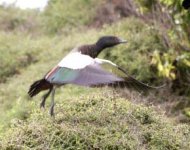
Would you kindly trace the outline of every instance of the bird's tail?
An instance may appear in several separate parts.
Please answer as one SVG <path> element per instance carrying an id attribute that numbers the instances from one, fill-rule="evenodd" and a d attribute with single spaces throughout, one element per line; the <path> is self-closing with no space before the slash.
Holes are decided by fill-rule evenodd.
<path id="1" fill-rule="evenodd" d="M 36 81 L 30 86 L 30 88 L 28 92 L 29 96 L 32 97 L 36 95 L 40 92 L 44 90 L 45 90 L 49 89 L 53 87 L 53 85 L 46 80 L 45 79 L 41 79 Z"/>

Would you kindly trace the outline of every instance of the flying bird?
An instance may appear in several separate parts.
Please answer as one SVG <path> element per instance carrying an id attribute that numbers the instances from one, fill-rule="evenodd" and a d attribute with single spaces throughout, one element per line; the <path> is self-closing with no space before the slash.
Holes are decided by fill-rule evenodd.
<path id="1" fill-rule="evenodd" d="M 30 87 L 28 93 L 31 98 L 36 95 L 40 92 L 44 90 L 48 90 L 48 92 L 43 95 L 40 107 L 45 107 L 45 103 L 48 96 L 51 94 L 51 100 L 50 115 L 53 116 L 54 114 L 54 96 L 56 87 L 68 84 L 73 84 L 82 86 L 93 87 L 97 87 L 106 85 L 116 87 L 118 86 L 132 88 L 141 91 L 146 91 L 150 89 L 157 89 L 158 87 L 149 86 L 137 80 L 131 76 L 123 69 L 112 62 L 108 60 L 96 58 L 102 50 L 121 44 L 127 43 L 127 41 L 115 36 L 102 36 L 95 44 L 79 46 L 75 48 L 67 55 L 52 69 L 41 79 L 33 83 Z"/>

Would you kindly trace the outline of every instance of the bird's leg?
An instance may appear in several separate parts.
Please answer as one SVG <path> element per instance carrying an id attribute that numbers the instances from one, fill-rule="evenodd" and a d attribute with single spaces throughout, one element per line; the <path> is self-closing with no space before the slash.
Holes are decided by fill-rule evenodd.
<path id="1" fill-rule="evenodd" d="M 52 92 L 51 98 L 51 102 L 50 111 L 49 111 L 51 116 L 54 116 L 54 104 L 55 106 L 54 99 L 55 91 L 55 87 L 53 87 Z"/>
<path id="2" fill-rule="evenodd" d="M 52 91 L 53 88 L 51 87 L 47 93 L 42 96 L 42 100 L 40 104 L 40 108 L 43 108 L 41 107 L 45 108 L 45 104 L 46 100 L 49 96 Z"/>
<path id="3" fill-rule="evenodd" d="M 113 89 L 113 101 L 114 103 L 113 105 L 115 112 L 117 108 L 116 95 L 116 91 L 115 90 L 117 89 Z"/>

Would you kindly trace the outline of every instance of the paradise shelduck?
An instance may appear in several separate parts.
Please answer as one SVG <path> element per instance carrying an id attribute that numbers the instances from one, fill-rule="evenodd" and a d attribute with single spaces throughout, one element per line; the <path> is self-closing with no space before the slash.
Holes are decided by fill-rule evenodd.
<path id="1" fill-rule="evenodd" d="M 184 0 L 182 3 L 182 5 L 184 8 L 185 9 L 189 9 L 190 7 L 190 0 Z"/>
<path id="2" fill-rule="evenodd" d="M 85 45 L 75 48 L 67 55 L 50 71 L 41 79 L 33 83 L 30 87 L 28 93 L 31 98 L 36 95 L 40 92 L 44 90 L 50 90 L 44 95 L 43 95 L 40 107 L 45 107 L 45 102 L 50 93 L 52 94 L 51 104 L 50 111 L 51 116 L 54 115 L 54 100 L 55 88 L 61 85 L 73 84 L 90 87 L 104 86 L 105 85 L 117 87 L 117 86 L 124 87 L 133 88 L 138 90 L 145 91 L 149 89 L 154 89 L 159 87 L 149 86 L 143 83 L 128 75 L 123 69 L 112 62 L 108 60 L 96 58 L 103 49 L 115 46 L 122 43 L 126 43 L 127 41 L 122 39 L 115 36 L 102 36 L 95 44 L 89 45 Z"/>

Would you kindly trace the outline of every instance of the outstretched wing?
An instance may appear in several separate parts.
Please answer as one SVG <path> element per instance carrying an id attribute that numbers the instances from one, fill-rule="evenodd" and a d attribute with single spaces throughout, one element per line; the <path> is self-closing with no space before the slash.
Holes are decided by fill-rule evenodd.
<path id="1" fill-rule="evenodd" d="M 49 81 L 51 83 L 60 85 L 63 84 L 75 84 L 83 86 L 103 86 L 105 85 L 117 87 L 117 86 L 124 87 L 132 88 L 141 91 L 146 91 L 150 89 L 154 89 L 158 88 L 156 87 L 149 86 L 143 83 L 128 75 L 123 69 L 119 67 L 115 64 L 110 61 L 102 59 L 98 59 L 98 58 L 94 59 L 86 55 L 83 55 L 79 53 L 75 53 L 70 55 L 65 58 L 53 69 L 46 75 L 45 79 Z"/>
<path id="2" fill-rule="evenodd" d="M 164 86 L 155 87 L 151 86 L 150 86 L 140 81 L 139 81 L 133 77 L 129 75 L 126 71 L 112 62 L 108 60 L 101 59 L 95 58 L 96 62 L 98 62 L 98 63 L 103 69 L 108 71 L 109 72 L 110 72 L 118 77 L 124 79 L 121 81 L 116 81 L 112 83 L 106 84 L 109 86 L 124 88 L 125 87 L 134 89 L 140 91 L 147 91 L 151 89 L 158 89 Z M 98 85 L 96 86 L 100 86 L 102 85 Z"/>
<path id="3" fill-rule="evenodd" d="M 94 59 L 89 56 L 80 54 L 81 53 L 72 53 L 67 56 L 53 69 L 45 76 L 45 79 L 49 81 L 50 83 L 62 85 L 60 84 L 75 84 L 85 86 L 89 86 L 101 84 L 107 84 L 112 83 L 118 81 L 122 81 L 123 79 L 115 75 L 108 71 L 103 69 L 99 63 Z"/>
<path id="4" fill-rule="evenodd" d="M 84 68 L 80 69 L 73 69 L 69 68 L 61 67 L 58 66 L 54 72 L 45 79 L 51 83 L 60 85 L 63 84 L 75 84 L 83 86 L 90 86 L 102 84 L 107 84 L 112 83 L 118 81 L 123 81 L 123 79 L 118 77 L 113 74 L 102 69 L 100 66 L 93 64 L 94 65 L 89 65 Z"/>

